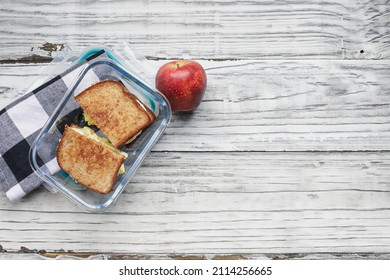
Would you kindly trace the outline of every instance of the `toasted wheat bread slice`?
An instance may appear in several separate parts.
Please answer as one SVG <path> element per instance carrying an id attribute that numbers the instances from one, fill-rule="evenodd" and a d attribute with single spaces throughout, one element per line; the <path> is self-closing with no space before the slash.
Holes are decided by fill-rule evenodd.
<path id="1" fill-rule="evenodd" d="M 100 130 L 104 133 L 114 146 L 118 148 L 122 145 L 129 139 L 148 126 L 152 124 L 155 120 L 155 116 L 151 110 L 146 106 L 134 95 L 129 92 L 121 82 L 111 80 L 107 80 L 95 84 L 85 90 L 75 97 L 76 100 Z"/>
<path id="2" fill-rule="evenodd" d="M 103 145 L 99 142 L 85 136 L 81 134 L 74 129 L 77 126 L 66 126 L 64 133 L 59 143 L 57 150 L 57 160 L 61 169 L 65 171 L 75 180 L 86 187 L 102 194 L 107 194 L 112 190 L 120 168 L 125 158 L 111 149 Z"/>

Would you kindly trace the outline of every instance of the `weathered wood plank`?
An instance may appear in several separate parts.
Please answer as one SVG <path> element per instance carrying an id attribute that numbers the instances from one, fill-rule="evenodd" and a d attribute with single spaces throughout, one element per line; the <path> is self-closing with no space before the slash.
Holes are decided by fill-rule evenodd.
<path id="1" fill-rule="evenodd" d="M 137 260 L 325 260 L 390 260 L 390 254 L 358 253 L 341 253 L 303 254 L 239 254 L 233 255 L 197 254 L 190 254 L 186 255 L 170 254 L 137 255 L 123 254 L 109 254 L 70 252 L 44 252 L 38 253 L 31 250 L 33 252 L 23 253 L 21 249 L 21 253 L 9 252 L 0 253 L 0 260 L 8 260 L 12 259 L 17 260 L 49 260 L 53 259 L 60 260 Z"/>
<path id="2" fill-rule="evenodd" d="M 36 64 L 26 67 L 26 65 L 21 65 L 1 65 L 0 68 L 0 108 L 4 107 L 13 101 L 25 94 L 26 92 L 38 77 L 40 72 L 44 69 L 47 64 Z"/>
<path id="3" fill-rule="evenodd" d="M 0 60 L 11 62 L 17 59 L 24 61 L 34 59 L 31 55 L 50 57 L 67 43 L 73 43 L 79 46 L 87 46 L 102 42 L 109 45 L 114 45 L 120 40 L 131 42 L 149 56 L 166 58 L 181 57 L 204 58 L 238 58 L 242 59 L 267 58 L 370 58 L 390 58 L 389 24 L 390 20 L 390 6 L 387 0 L 371 0 L 323 1 L 318 0 L 294 1 L 155 1 L 56 1 L 55 5 L 47 1 L 3 1 L 0 8 Z"/>
<path id="4" fill-rule="evenodd" d="M 155 151 L 249 151 L 360 150 L 390 150 L 390 117 L 389 113 L 390 95 L 390 64 L 384 60 L 355 61 L 337 60 L 327 61 L 311 60 L 289 61 L 270 60 L 266 61 L 200 61 L 206 69 L 208 80 L 208 88 L 204 101 L 193 114 L 175 114 L 166 133 L 155 147 Z M 29 87 L 43 67 L 34 65 L 0 65 L 0 105 L 4 105 L 22 94 Z M 155 70 L 165 61 L 150 61 Z"/>
<path id="5" fill-rule="evenodd" d="M 22 246 L 32 249 L 52 252 L 60 250 L 80 252 L 106 252 L 126 254 L 236 254 L 337 253 L 341 252 L 356 253 L 386 253 L 390 251 L 389 208 L 390 157 L 388 153 L 203 153 L 196 152 L 177 153 L 153 152 L 146 160 L 115 206 L 105 214 L 87 214 L 60 195 L 54 195 L 42 189 L 31 194 L 20 203 L 11 204 L 4 196 L 0 196 L 0 244 L 5 251 L 16 252 Z"/>
<path id="6" fill-rule="evenodd" d="M 208 90 L 205 101 L 194 114 L 175 116 L 164 138 L 160 141 L 158 149 L 170 149 L 164 145 L 173 143 L 178 148 L 196 150 L 372 150 L 388 150 L 390 126 L 388 110 L 390 88 L 388 81 L 390 77 L 390 70 L 388 62 L 339 61 L 241 61 L 236 62 L 205 63 L 209 79 Z"/>
<path id="7" fill-rule="evenodd" d="M 388 221 L 390 217 L 389 198 L 390 167 L 389 66 L 386 60 L 390 57 L 389 42 L 390 4 L 387 0 L 335 1 L 213 1 L 65 1 L 54 4 L 46 0 L 31 2 L 25 1 L 1 2 L 0 11 L 0 108 L 24 93 L 54 55 L 63 49 L 65 43 L 73 43 L 77 48 L 101 43 L 114 47 L 121 39 L 130 42 L 145 55 L 164 60 L 151 62 L 156 69 L 168 58 L 179 57 L 229 60 L 220 62 L 202 60 L 210 80 L 204 103 L 192 114 L 175 114 L 166 133 L 155 147 L 114 208 L 104 214 L 98 215 L 85 213 L 60 195 L 54 195 L 41 188 L 16 204 L 10 203 L 4 196 L 0 196 L 0 259 L 95 258 L 111 259 L 148 258 L 306 258 L 389 259 L 390 239 Z M 262 152 L 258 151 L 326 151 L 322 152 Z M 382 151 L 380 152 L 335 152 L 335 151 Z M 344 61 L 327 59 L 355 59 L 359 61 Z M 302 59 L 294 61 L 277 59 Z"/>

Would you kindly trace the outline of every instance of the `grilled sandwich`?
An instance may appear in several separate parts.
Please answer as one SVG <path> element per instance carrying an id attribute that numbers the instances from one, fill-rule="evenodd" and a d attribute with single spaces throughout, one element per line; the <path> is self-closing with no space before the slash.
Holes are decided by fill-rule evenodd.
<path id="1" fill-rule="evenodd" d="M 81 128 L 75 125 L 66 126 L 66 127 L 57 149 L 57 160 L 60 168 L 66 172 L 77 182 L 86 187 L 102 194 L 107 194 L 112 190 L 116 179 L 119 174 L 124 172 L 123 162 L 128 155 L 115 148 L 107 139 L 97 136 L 93 130 L 87 127 Z"/>
<path id="2" fill-rule="evenodd" d="M 124 144 L 130 139 L 137 135 L 144 129 L 155 121 L 155 116 L 152 111 L 139 100 L 136 96 L 129 92 L 123 84 L 117 81 L 111 80 L 106 80 L 95 84 L 85 90 L 75 97 L 76 100 L 83 110 L 86 121 L 90 124 L 96 125 L 107 137 L 114 146 L 118 148 Z"/>

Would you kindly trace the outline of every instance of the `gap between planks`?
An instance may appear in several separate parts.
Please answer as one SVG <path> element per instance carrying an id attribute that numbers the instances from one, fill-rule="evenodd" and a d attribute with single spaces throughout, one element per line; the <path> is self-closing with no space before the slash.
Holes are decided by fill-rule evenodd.
<path id="1" fill-rule="evenodd" d="M 95 252 L 74 252 L 50 251 L 29 249 L 22 246 L 19 252 L 14 252 L 0 251 L 0 259 L 9 260 L 9 259 L 20 260 L 49 260 L 47 259 L 70 260 L 147 260 L 211 260 L 324 260 L 322 259 L 331 260 L 390 260 L 390 254 L 380 254 L 363 252 L 359 253 L 314 253 L 306 254 L 298 253 L 276 254 L 272 253 L 264 254 L 169 254 L 171 253 L 163 254 L 122 254 Z"/>

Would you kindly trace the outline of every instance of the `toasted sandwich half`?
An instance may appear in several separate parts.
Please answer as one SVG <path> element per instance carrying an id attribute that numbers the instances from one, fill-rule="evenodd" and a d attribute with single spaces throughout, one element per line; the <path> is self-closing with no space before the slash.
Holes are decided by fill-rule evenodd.
<path id="1" fill-rule="evenodd" d="M 124 172 L 124 168 L 123 163 L 127 155 L 114 147 L 107 140 L 96 135 L 92 129 L 86 127 L 82 128 L 72 124 L 72 126 L 66 126 L 64 133 L 59 143 L 57 150 L 57 160 L 60 168 L 66 172 L 76 181 L 84 186 L 102 194 L 107 194 L 112 190 L 116 179 L 119 173 Z"/>
<path id="2" fill-rule="evenodd" d="M 84 115 L 89 124 L 94 124 L 103 132 L 114 146 L 118 148 L 130 139 L 155 121 L 155 116 L 151 110 L 146 106 L 134 95 L 130 93 L 122 83 L 112 80 L 106 80 L 95 84 L 85 90 L 75 97 L 76 100 L 84 111 Z"/>

